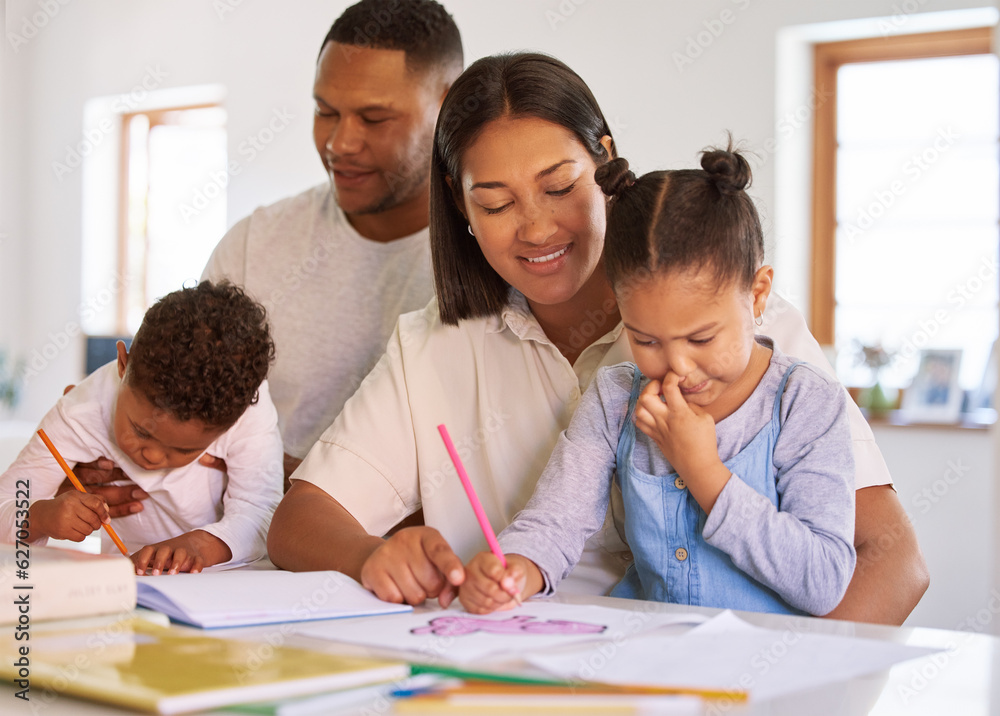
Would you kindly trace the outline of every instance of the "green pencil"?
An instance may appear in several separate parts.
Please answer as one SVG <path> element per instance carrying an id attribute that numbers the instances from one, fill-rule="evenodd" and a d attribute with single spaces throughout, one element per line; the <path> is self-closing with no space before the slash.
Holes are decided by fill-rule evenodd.
<path id="1" fill-rule="evenodd" d="M 469 670 L 454 667 L 424 664 L 411 664 L 411 675 L 431 674 L 463 679 L 523 685 L 574 687 L 585 687 L 584 683 L 519 675 Z"/>
<path id="2" fill-rule="evenodd" d="M 411 675 L 424 674 L 433 674 L 474 681 L 480 681 L 511 685 L 538 687 L 540 694 L 547 687 L 585 694 L 590 693 L 633 695 L 692 695 L 715 700 L 746 701 L 748 696 L 747 691 L 689 687 L 611 684 L 591 682 L 550 679 L 519 675 L 467 670 L 453 667 L 424 664 L 411 664 Z M 446 689 L 436 694 L 428 694 L 427 698 L 442 697 L 462 693 L 462 687 L 450 690 Z"/>

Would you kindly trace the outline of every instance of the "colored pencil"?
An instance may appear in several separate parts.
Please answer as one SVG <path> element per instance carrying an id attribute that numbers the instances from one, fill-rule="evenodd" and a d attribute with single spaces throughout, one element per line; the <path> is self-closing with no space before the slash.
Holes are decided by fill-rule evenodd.
<path id="1" fill-rule="evenodd" d="M 494 683 L 527 686 L 565 686 L 568 682 L 552 678 L 525 676 L 513 674 L 465 669 L 443 665 L 427 664 L 421 664 L 413 663 L 411 667 L 411 676 L 423 674 L 430 674 L 467 680 L 484 681 Z"/>
<path id="2" fill-rule="evenodd" d="M 604 695 L 692 695 L 707 699 L 741 702 L 746 701 L 748 696 L 747 691 L 710 689 L 693 687 L 638 685 L 627 685 L 591 682 L 577 682 L 548 678 L 465 669 L 440 665 L 420 664 L 411 664 L 411 674 L 435 674 L 457 678 L 470 682 L 458 687 L 443 688 L 419 698 L 443 697 L 449 695 L 561 695 L 583 694 Z"/>
<path id="3" fill-rule="evenodd" d="M 437 427 L 471 504 L 482 531 L 492 552 L 501 562 L 506 569 L 507 562 L 479 499 L 444 424 Z"/>
<path id="4" fill-rule="evenodd" d="M 73 472 L 46 434 L 43 429 L 39 429 L 37 433 L 58 463 L 70 481 L 79 492 L 87 493 L 86 489 Z M 130 557 L 127 549 L 110 524 L 102 522 L 102 526 L 118 548 L 125 557 Z"/>
<path id="5" fill-rule="evenodd" d="M 446 687 L 414 695 L 423 698 L 443 698 L 457 696 L 587 696 L 592 695 L 615 696 L 665 696 L 684 695 L 697 696 L 707 699 L 741 702 L 747 700 L 747 692 L 739 691 L 685 687 L 637 685 L 622 685 L 586 682 L 582 683 L 567 682 L 561 685 L 538 685 L 489 682 L 473 680 L 460 686 Z"/>
<path id="6" fill-rule="evenodd" d="M 437 427 L 471 504 L 478 522 L 491 551 L 499 559 L 505 570 L 507 567 L 507 561 L 500 547 L 495 534 L 461 460 L 456 450 L 445 425 L 440 423 Z M 516 594 L 512 598 L 520 606 L 522 602 L 520 596 Z"/>

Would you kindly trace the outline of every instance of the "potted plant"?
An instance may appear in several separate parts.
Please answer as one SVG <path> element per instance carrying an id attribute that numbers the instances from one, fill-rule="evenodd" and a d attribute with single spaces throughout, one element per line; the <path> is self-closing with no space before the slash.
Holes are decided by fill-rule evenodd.
<path id="1" fill-rule="evenodd" d="M 20 376 L 23 366 L 21 362 L 9 357 L 6 351 L 0 350 L 0 407 L 10 411 L 16 406 L 20 397 L 20 391 L 21 385 Z"/>
<path id="2" fill-rule="evenodd" d="M 892 390 L 890 395 L 881 384 L 880 377 L 881 370 L 892 362 L 894 355 L 888 352 L 881 344 L 865 345 L 858 342 L 856 359 L 858 363 L 866 366 L 872 374 L 872 385 L 860 392 L 858 399 L 859 406 L 867 410 L 869 417 L 876 418 L 885 417 L 891 410 L 895 409 L 898 398 L 898 391 Z"/>

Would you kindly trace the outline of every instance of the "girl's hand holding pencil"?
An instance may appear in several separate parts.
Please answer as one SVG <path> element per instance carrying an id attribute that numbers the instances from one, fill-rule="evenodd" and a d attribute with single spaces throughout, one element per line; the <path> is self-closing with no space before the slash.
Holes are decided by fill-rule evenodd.
<path id="1" fill-rule="evenodd" d="M 522 600 L 540 591 L 543 585 L 542 575 L 536 565 L 530 560 L 518 554 L 505 554 L 506 568 L 492 552 L 479 552 L 466 567 L 466 579 L 459 591 L 459 598 L 466 611 L 475 614 L 485 614 L 500 610 L 507 610 L 520 605 Z"/>

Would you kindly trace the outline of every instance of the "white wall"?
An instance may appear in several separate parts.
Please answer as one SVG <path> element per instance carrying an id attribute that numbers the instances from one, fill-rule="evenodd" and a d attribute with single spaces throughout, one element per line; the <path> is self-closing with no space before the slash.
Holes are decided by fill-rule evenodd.
<path id="1" fill-rule="evenodd" d="M 311 87 L 315 56 L 329 25 L 348 2 L 323 0 L 244 0 L 133 2 L 126 0 L 6 0 L 5 41 L 0 63 L 0 346 L 12 346 L 23 356 L 51 355 L 28 385 L 18 416 L 35 421 L 68 384 L 81 377 L 81 342 L 62 337 L 77 324 L 80 305 L 95 297 L 81 295 L 81 173 L 78 169 L 57 179 L 52 164 L 66 159 L 67 148 L 81 141 L 84 104 L 89 98 L 127 94 L 144 80 L 160 89 L 217 83 L 226 86 L 230 155 L 243 169 L 228 186 L 229 224 L 256 207 L 325 179 L 311 142 Z M 907 31 L 920 22 L 907 8 L 927 13 L 992 5 L 989 0 L 647 0 L 445 0 L 463 32 L 467 60 L 507 49 L 540 49 L 562 58 L 589 82 L 611 122 L 620 151 L 640 170 L 693 165 L 697 151 L 731 131 L 759 153 L 754 189 L 769 229 L 776 212 L 776 161 L 767 148 L 779 136 L 785 114 L 810 98 L 808 85 L 778 99 L 776 52 L 778 32 L 785 27 L 853 18 L 890 17 L 894 31 Z M 991 569 L 992 549 L 945 579 L 931 573 L 943 611 L 924 615 L 923 622 L 954 626 L 953 611 L 971 609 L 986 590 L 979 577 Z M 805 294 L 808 238 L 803 231 L 783 229 L 772 249 L 779 287 L 787 286 L 801 304 Z M 928 451 L 926 466 L 949 452 L 955 433 L 902 432 L 885 438 L 902 458 L 889 461 L 898 481 L 910 480 L 911 442 Z M 263 129 L 276 109 L 292 114 L 292 123 L 252 160 L 239 150 L 247 138 Z M 954 535 L 932 533 L 922 539 L 926 552 L 953 549 Z M 987 487 L 995 472 L 990 460 L 976 458 L 983 471 L 962 484 Z M 809 130 L 807 121 L 792 133 L 801 145 Z M 946 530 L 966 529 L 969 523 L 944 521 Z M 27 42 L 14 49 L 10 35 L 24 36 Z M 931 565 L 945 564 L 948 551 L 933 557 Z M 978 508 L 987 503 L 975 498 L 968 503 Z M 217 7 L 236 6 L 220 16 Z M 50 18 L 42 8 L 59 8 Z M 678 67 L 678 56 L 693 60 Z M 933 470 L 918 480 L 932 480 Z"/>
<path id="2" fill-rule="evenodd" d="M 995 611 L 1000 603 L 1000 596 L 993 598 L 992 566 L 996 553 L 994 541 L 994 503 L 997 498 L 994 482 L 997 471 L 993 450 L 994 435 L 988 430 L 940 429 L 912 426 L 883 426 L 875 426 L 875 436 L 892 474 L 901 503 L 913 523 L 931 574 L 931 586 L 908 620 L 909 624 L 955 629 L 971 618 L 982 623 L 982 628 L 968 627 L 978 631 L 989 631 L 1000 634 L 995 613 L 988 621 L 978 613 L 992 604 Z"/>

